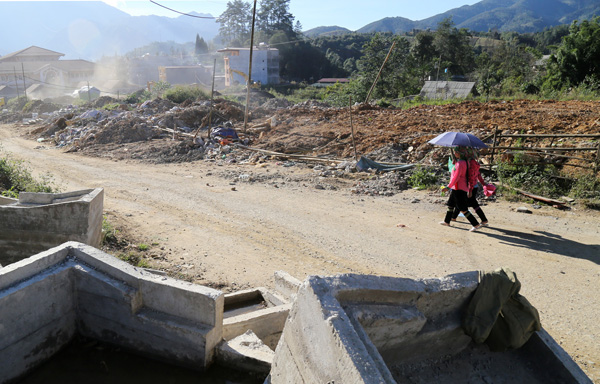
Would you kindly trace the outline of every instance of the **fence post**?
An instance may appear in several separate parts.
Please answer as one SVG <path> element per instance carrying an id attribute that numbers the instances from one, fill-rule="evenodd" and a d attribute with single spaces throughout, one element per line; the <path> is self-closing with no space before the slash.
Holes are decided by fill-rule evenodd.
<path id="1" fill-rule="evenodd" d="M 496 126 L 494 133 L 492 145 L 490 162 L 489 167 L 490 172 L 491 172 L 494 160 L 494 154 L 498 132 L 498 126 Z"/>
<path id="2" fill-rule="evenodd" d="M 597 174 L 600 168 L 600 140 L 598 143 L 598 149 L 595 163 L 594 172 L 596 174 Z"/>

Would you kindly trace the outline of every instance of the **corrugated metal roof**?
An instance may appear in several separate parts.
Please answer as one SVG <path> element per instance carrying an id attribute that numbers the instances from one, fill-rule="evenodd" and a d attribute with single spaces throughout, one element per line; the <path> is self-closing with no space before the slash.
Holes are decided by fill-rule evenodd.
<path id="1" fill-rule="evenodd" d="M 464 82 L 442 81 L 426 81 L 420 93 L 420 96 L 429 99 L 442 99 L 465 98 L 470 94 L 476 82 Z"/>
<path id="2" fill-rule="evenodd" d="M 78 60 L 62 60 L 43 62 L 25 62 L 21 63 L 11 62 L 0 62 L 0 74 L 12 74 L 17 73 L 17 75 L 21 75 L 23 70 L 27 73 L 36 73 L 42 70 L 44 67 L 49 66 L 62 70 L 70 72 L 73 71 L 93 71 L 95 67 L 95 63 L 84 60 L 76 59 Z"/>
<path id="3" fill-rule="evenodd" d="M 53 51 L 36 46 L 32 46 L 27 48 L 8 54 L 4 56 L 0 57 L 0 62 L 5 59 L 12 58 L 16 56 L 21 56 L 25 57 L 34 56 L 56 56 L 60 57 L 65 55 L 65 54 Z"/>

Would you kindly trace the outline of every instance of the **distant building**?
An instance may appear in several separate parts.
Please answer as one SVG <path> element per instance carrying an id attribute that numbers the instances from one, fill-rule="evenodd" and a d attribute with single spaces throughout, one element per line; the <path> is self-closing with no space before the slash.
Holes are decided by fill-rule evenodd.
<path id="1" fill-rule="evenodd" d="M 18 95 L 17 89 L 6 85 L 0 85 L 0 97 L 2 97 L 6 100 L 8 100 L 17 97 Z M 22 89 L 21 87 L 20 93 L 22 94 Z"/>
<path id="2" fill-rule="evenodd" d="M 210 85 L 212 81 L 212 69 L 199 65 L 192 66 L 162 66 L 158 68 L 159 72 L 159 81 L 166 82 L 172 85 L 179 84 L 199 84 Z"/>
<path id="3" fill-rule="evenodd" d="M 266 44 L 262 43 L 253 48 L 253 55 L 251 80 L 263 84 L 279 84 L 279 53 L 278 49 L 268 47 Z M 225 54 L 224 60 L 225 68 L 225 85 L 229 86 L 237 82 L 241 84 L 246 84 L 247 72 L 248 72 L 250 48 L 225 48 L 217 51 Z"/>
<path id="4" fill-rule="evenodd" d="M 426 81 L 419 95 L 419 96 L 430 99 L 454 99 L 465 98 L 469 96 L 474 88 L 475 82 L 438 81 Z"/>
<path id="5" fill-rule="evenodd" d="M 552 55 L 543 55 L 542 57 L 534 62 L 533 69 L 536 70 L 541 70 L 545 68 L 551 56 Z"/>
<path id="6" fill-rule="evenodd" d="M 346 78 L 322 78 L 312 85 L 312 86 L 317 87 L 325 87 L 336 84 L 337 83 L 348 83 L 350 79 Z"/>
<path id="7" fill-rule="evenodd" d="M 0 57 L 0 84 L 21 89 L 37 84 L 44 84 L 48 90 L 58 95 L 67 93 L 78 86 L 83 82 L 89 81 L 94 76 L 95 63 L 84 60 L 59 60 L 64 54 L 35 46 L 31 47 Z"/>

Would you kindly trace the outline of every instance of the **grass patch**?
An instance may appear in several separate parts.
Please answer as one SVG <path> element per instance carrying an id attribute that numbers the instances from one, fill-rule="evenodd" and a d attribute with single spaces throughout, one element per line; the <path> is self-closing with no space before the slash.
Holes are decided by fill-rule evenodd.
<path id="1" fill-rule="evenodd" d="M 150 264 L 144 259 L 143 255 L 140 254 L 136 252 L 130 251 L 132 252 L 122 253 L 118 254 L 117 257 L 122 260 L 136 267 L 145 268 L 150 268 Z"/>
<path id="2" fill-rule="evenodd" d="M 163 94 L 164 98 L 178 104 L 188 100 L 193 101 L 200 99 L 206 100 L 210 98 L 209 97 L 204 90 L 194 86 L 176 86 L 166 90 Z"/>

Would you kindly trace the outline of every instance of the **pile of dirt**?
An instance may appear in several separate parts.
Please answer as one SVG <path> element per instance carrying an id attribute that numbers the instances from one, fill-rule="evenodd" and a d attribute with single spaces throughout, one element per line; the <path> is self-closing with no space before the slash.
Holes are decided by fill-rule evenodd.
<path id="1" fill-rule="evenodd" d="M 58 146 L 70 146 L 77 142 L 77 151 L 92 146 L 138 142 L 140 146 L 154 147 L 154 153 L 160 153 L 160 161 L 166 161 L 170 155 L 175 162 L 201 158 L 200 153 L 217 157 L 224 153 L 213 150 L 215 145 L 223 144 L 206 138 L 210 114 L 213 128 L 230 122 L 247 145 L 254 148 L 287 154 L 297 154 L 340 159 L 353 159 L 357 156 L 366 156 L 377 162 L 441 164 L 447 156 L 447 149 L 428 145 L 429 140 L 446 131 L 468 132 L 488 142 L 497 134 L 582 134 L 597 133 L 600 127 L 600 103 L 596 101 L 536 101 L 528 100 L 479 102 L 473 101 L 436 106 L 420 105 L 407 109 L 385 108 L 367 104 L 357 104 L 350 108 L 334 108 L 325 103 L 312 100 L 293 105 L 282 99 L 271 98 L 249 111 L 247 131 L 243 129 L 245 108 L 242 104 L 217 97 L 211 106 L 211 101 L 199 101 L 176 104 L 164 99 L 146 101 L 131 111 L 95 109 L 63 109 L 53 112 L 42 131 L 34 130 L 39 136 L 55 141 Z M 504 138 L 500 144 L 506 146 L 566 147 L 595 146 L 595 142 L 565 138 L 560 140 L 548 138 L 534 142 L 529 139 Z M 173 130 L 184 135 L 176 138 L 190 141 L 176 150 L 169 141 L 174 139 Z M 582 160 L 569 160 L 583 162 L 594 161 L 595 152 L 576 153 Z M 103 96 L 89 107 L 99 107 L 117 100 Z M 198 131 L 204 142 L 191 142 L 191 136 Z M 189 155 L 182 156 L 183 148 L 195 148 Z M 141 160 L 158 161 L 156 157 L 141 156 Z M 489 152 L 485 150 L 480 153 L 487 162 Z M 95 148 L 87 153 L 102 152 Z M 548 161 L 559 162 L 549 157 Z"/>
<path id="2" fill-rule="evenodd" d="M 519 100 L 482 103 L 471 101 L 440 106 L 421 105 L 404 110 L 361 105 L 352 107 L 352 126 L 349 108 L 308 107 L 304 104 L 272 112 L 280 124 L 253 141 L 253 146 L 264 149 L 279 150 L 289 153 L 308 153 L 343 158 L 353 157 L 352 130 L 353 125 L 357 153 L 361 155 L 373 153 L 387 146 L 402 149 L 402 154 L 395 157 L 402 162 L 417 162 L 425 160 L 433 164 L 448 153 L 426 142 L 445 131 L 457 131 L 471 133 L 485 140 L 490 140 L 496 130 L 505 134 L 576 134 L 597 133 L 600 127 L 600 103 L 596 101 L 541 101 Z M 536 146 L 558 145 L 568 147 L 586 144 L 567 139 L 554 142 L 547 140 L 535 142 Z M 507 138 L 502 144 L 515 145 L 517 140 Z M 386 155 L 378 159 L 386 162 L 390 157 Z M 520 145 L 529 145 L 525 139 Z"/>
<path id="3" fill-rule="evenodd" d="M 101 108 L 109 104 L 121 103 L 121 101 L 115 98 L 108 96 L 102 96 L 85 105 L 85 107 L 91 109 L 96 109 Z"/>
<path id="4" fill-rule="evenodd" d="M 33 113 L 48 113 L 56 111 L 61 109 L 62 105 L 49 102 L 45 102 L 41 100 L 31 100 L 23 107 L 22 112 L 26 114 Z"/>
<path id="5" fill-rule="evenodd" d="M 127 143 L 149 140 L 154 137 L 158 137 L 162 132 L 148 125 L 146 120 L 137 116 L 131 116 L 133 117 L 121 119 L 110 119 L 102 128 L 90 133 L 82 139 L 80 146 L 84 146 L 92 144 Z"/>

